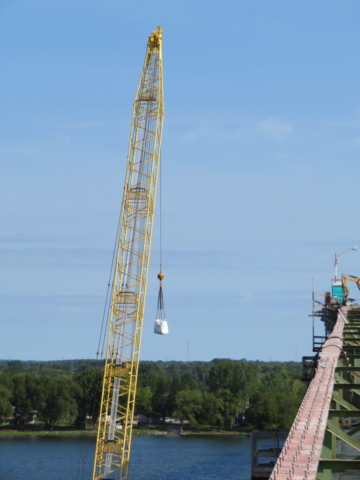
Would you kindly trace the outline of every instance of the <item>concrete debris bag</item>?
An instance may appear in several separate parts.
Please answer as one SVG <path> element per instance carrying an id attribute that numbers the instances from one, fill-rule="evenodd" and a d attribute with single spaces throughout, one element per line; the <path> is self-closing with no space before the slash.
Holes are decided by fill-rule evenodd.
<path id="1" fill-rule="evenodd" d="M 155 321 L 154 326 L 154 333 L 162 335 L 167 334 L 169 333 L 167 320 L 165 319 L 158 319 L 158 317 Z"/>
<path id="2" fill-rule="evenodd" d="M 157 312 L 154 327 L 154 333 L 162 335 L 167 334 L 169 333 L 168 324 L 166 318 L 164 303 L 163 293 L 162 286 L 162 280 L 164 276 L 161 271 L 158 277 L 160 280 L 160 286 L 158 299 Z"/>

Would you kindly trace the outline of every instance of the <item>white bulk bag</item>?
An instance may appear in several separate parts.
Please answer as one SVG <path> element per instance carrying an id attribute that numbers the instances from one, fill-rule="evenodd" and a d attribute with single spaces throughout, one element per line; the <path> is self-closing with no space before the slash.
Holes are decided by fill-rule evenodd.
<path id="1" fill-rule="evenodd" d="M 166 319 L 163 320 L 159 319 L 155 319 L 154 328 L 154 333 L 163 335 L 164 334 L 168 334 L 169 331 L 168 326 Z"/>

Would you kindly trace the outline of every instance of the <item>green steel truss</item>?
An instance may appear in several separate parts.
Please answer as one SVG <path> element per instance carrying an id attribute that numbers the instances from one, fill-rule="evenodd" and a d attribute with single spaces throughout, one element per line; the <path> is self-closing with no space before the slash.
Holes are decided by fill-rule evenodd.
<path id="1" fill-rule="evenodd" d="M 340 474 L 346 472 L 355 477 L 360 479 L 360 438 L 359 433 L 360 427 L 355 424 L 360 424 L 360 308 L 355 305 L 348 309 L 347 315 L 348 323 L 344 326 L 343 337 L 343 344 L 335 374 L 334 388 L 332 395 L 331 408 L 328 415 L 327 426 L 324 439 L 316 478 L 320 480 L 332 480 L 334 474 Z"/>

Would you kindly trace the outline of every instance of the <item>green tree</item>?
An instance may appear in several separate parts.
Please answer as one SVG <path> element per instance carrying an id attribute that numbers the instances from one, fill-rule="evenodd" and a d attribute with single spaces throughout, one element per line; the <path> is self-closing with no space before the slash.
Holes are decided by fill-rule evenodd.
<path id="1" fill-rule="evenodd" d="M 153 395 L 154 395 L 150 387 L 148 386 L 146 387 L 137 389 L 136 400 L 136 411 L 140 410 L 147 411 L 151 411 L 152 409 L 152 403 Z"/>
<path id="2" fill-rule="evenodd" d="M 202 393 L 202 407 L 199 419 L 200 423 L 210 424 L 214 429 L 216 425 L 223 425 L 223 418 L 222 413 L 224 405 L 222 399 L 217 397 L 213 394 L 206 391 Z"/>
<path id="3" fill-rule="evenodd" d="M 15 360 L 11 361 L 8 361 L 7 364 L 7 368 L 5 369 L 5 373 L 10 376 L 16 375 L 17 374 L 23 372 L 24 368 L 23 362 L 22 362 L 19 360 Z"/>
<path id="4" fill-rule="evenodd" d="M 202 404 L 202 399 L 201 392 L 194 390 L 183 390 L 178 393 L 176 397 L 176 408 L 174 412 L 173 411 L 173 416 L 180 420 L 180 432 L 183 433 L 183 428 L 184 420 L 189 420 L 189 422 L 196 425 L 198 423 L 196 416 L 201 412 Z"/>
<path id="5" fill-rule="evenodd" d="M 0 419 L 3 419 L 5 417 L 11 416 L 13 412 L 13 408 L 11 402 L 10 403 L 12 392 L 11 394 L 12 384 L 12 380 L 6 374 L 2 373 L 0 375 Z"/>
<path id="6" fill-rule="evenodd" d="M 234 395 L 244 400 L 245 400 L 251 396 L 256 388 L 257 377 L 256 373 L 256 369 L 253 365 L 243 362 L 239 362 L 231 360 L 222 360 L 217 362 L 210 368 L 209 375 L 209 381 L 208 379 L 209 390 L 214 393 L 218 392 L 221 390 L 229 390 Z"/>
<path id="7" fill-rule="evenodd" d="M 192 375 L 191 376 L 190 372 L 184 372 L 180 377 L 180 389 L 183 390 L 194 390 L 198 388 L 197 382 L 196 381 Z"/>
<path id="8" fill-rule="evenodd" d="M 303 398 L 292 391 L 283 391 L 282 389 L 274 390 L 276 389 L 270 390 L 267 387 L 263 386 L 251 400 L 248 416 L 249 420 L 256 428 L 273 429 L 283 428 L 286 429 L 290 428 L 296 415 L 302 399 Z"/>
<path id="9" fill-rule="evenodd" d="M 13 411 L 13 408 L 10 402 L 11 395 L 11 391 L 7 389 L 2 385 L 0 385 L 0 418 L 2 419 L 5 417 L 11 416 Z"/>
<path id="10" fill-rule="evenodd" d="M 38 396 L 38 378 L 32 375 L 24 373 L 20 373 L 13 377 L 12 401 L 14 408 L 14 416 L 16 424 L 23 423 L 30 420 L 32 417 L 32 412 L 37 410 Z"/>
<path id="11" fill-rule="evenodd" d="M 54 427 L 61 419 L 75 417 L 77 413 L 77 406 L 75 396 L 79 394 L 79 387 L 72 379 L 65 377 L 41 377 L 39 384 L 39 394 L 40 398 L 38 408 L 39 418 L 44 421 L 45 428 L 52 431 Z"/>
<path id="12" fill-rule="evenodd" d="M 241 407 L 238 397 L 234 394 L 228 389 L 222 389 L 217 394 L 218 398 L 222 400 L 222 405 L 220 409 L 219 421 L 220 425 L 220 431 L 226 426 L 231 429 L 234 423 L 236 414 L 240 411 Z"/>
<path id="13" fill-rule="evenodd" d="M 74 382 L 81 388 L 77 389 L 75 397 L 77 405 L 78 414 L 75 423 L 78 428 L 86 429 L 87 420 L 94 426 L 100 413 L 100 406 L 102 386 L 103 372 L 103 368 L 92 368 L 83 368 L 80 373 L 74 374 Z"/>
<path id="14" fill-rule="evenodd" d="M 153 406 L 154 412 L 158 414 L 164 418 L 165 417 L 170 415 L 172 411 L 173 407 L 173 399 L 174 395 L 173 382 L 171 378 L 164 375 L 160 375 L 157 379 L 157 384 L 154 392 L 153 401 Z"/>

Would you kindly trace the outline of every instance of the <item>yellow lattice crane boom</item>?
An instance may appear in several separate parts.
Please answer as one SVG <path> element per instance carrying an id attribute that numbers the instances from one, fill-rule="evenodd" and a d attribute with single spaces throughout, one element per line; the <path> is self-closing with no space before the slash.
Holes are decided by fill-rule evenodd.
<path id="1" fill-rule="evenodd" d="M 93 475 L 93 480 L 108 479 L 124 480 L 128 478 L 128 470 L 141 343 L 154 216 L 164 113 L 162 63 L 162 30 L 160 27 L 149 36 L 144 64 L 134 102 L 125 181 L 120 220 L 109 317 L 107 350 Z"/>

